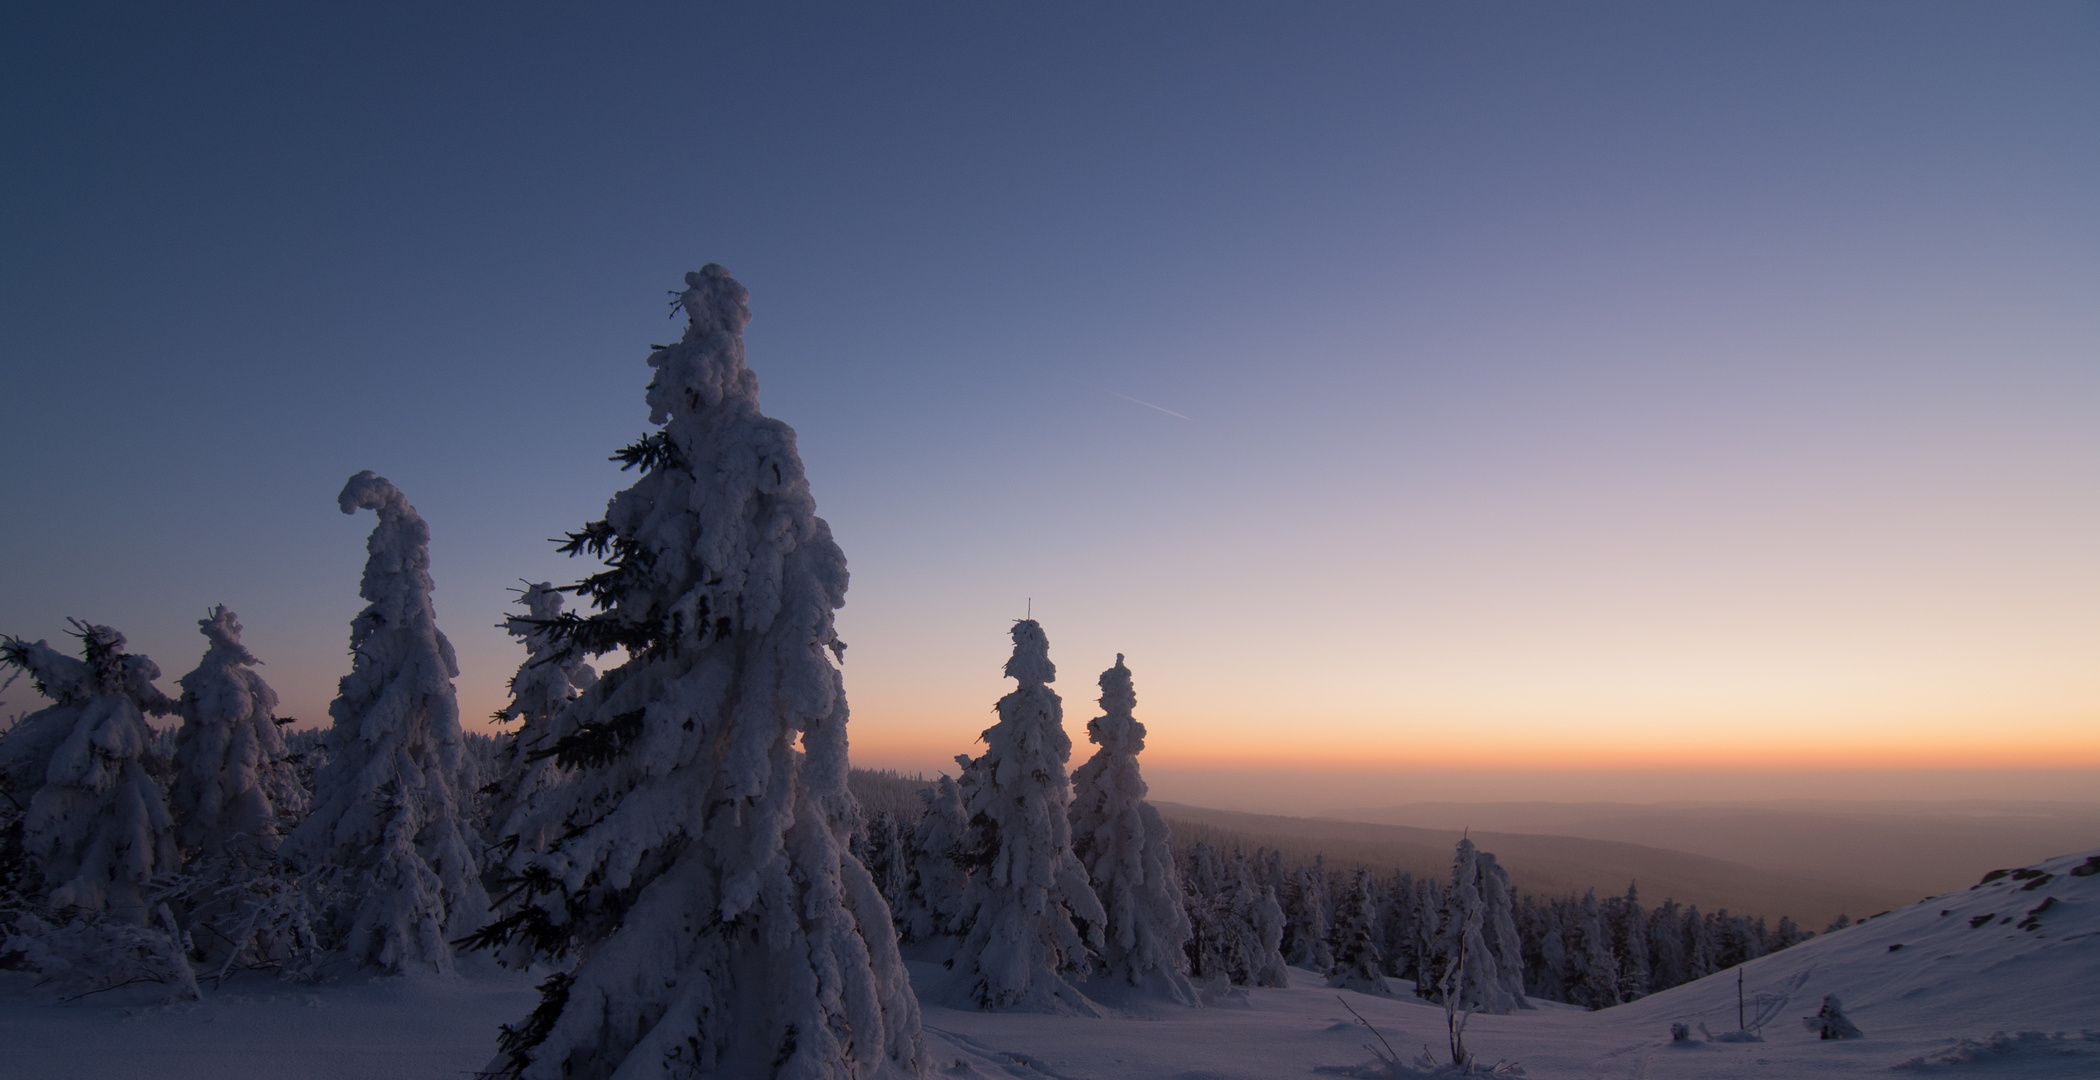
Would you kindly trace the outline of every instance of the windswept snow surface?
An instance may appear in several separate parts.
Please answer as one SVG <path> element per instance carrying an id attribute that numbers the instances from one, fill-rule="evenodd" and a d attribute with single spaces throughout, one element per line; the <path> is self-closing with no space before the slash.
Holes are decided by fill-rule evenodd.
<path id="1" fill-rule="evenodd" d="M 2100 1077 L 2100 1029 L 2100 997 L 2100 874 L 2071 876 L 2074 866 L 2100 866 L 2100 851 L 2048 860 L 2029 878 L 2008 877 L 1903 909 L 1742 965 L 1746 1021 L 1764 1020 L 1759 1042 L 1714 1042 L 1696 1035 L 1699 1024 L 1716 1036 L 1737 1030 L 1736 970 L 1594 1014 L 1544 1001 L 1536 1011 L 1471 1018 L 1465 1042 L 1481 1064 L 1515 1060 L 1530 1078 L 1718 1080 L 1907 1075 L 2046 1078 Z M 1294 972 L 1290 989 L 1249 991 L 1209 1008 L 1114 1019 L 985 1015 L 928 1007 L 924 1022 L 936 1065 L 952 1076 L 1026 1076 L 1232 1080 L 1311 1075 L 1314 1066 L 1353 1066 L 1375 1061 L 1365 1043 L 1376 1043 L 1311 972 Z M 1427 1002 L 1340 992 L 1348 1004 L 1369 1020 L 1404 1059 L 1447 1045 L 1443 1010 Z M 1865 1037 L 1823 1042 L 1800 1023 L 1834 992 Z M 1676 1021 L 1693 1027 L 1694 1041 L 1672 1044 L 1669 1028 Z M 2018 926 L 2047 901 L 2031 930 Z"/>
<path id="2" fill-rule="evenodd" d="M 533 976 L 502 972 L 478 957 L 463 957 L 457 966 L 469 977 L 349 975 L 339 982 L 307 987 L 259 975 L 238 977 L 195 1002 L 166 1004 L 167 990 L 151 986 L 129 987 L 60 1005 L 29 989 L 34 977 L 26 973 L 0 972 L 0 1077 L 24 1080 L 323 1080 L 462 1080 L 483 1066 L 494 1051 L 496 1027 L 528 1012 L 537 999 Z"/>
<path id="3" fill-rule="evenodd" d="M 2099 850 L 2049 860 L 2016 874 L 1880 916 L 1742 966 L 1746 1019 L 1764 1019 L 1761 1042 L 1708 1041 L 1737 1029 L 1735 969 L 1595 1014 L 1545 1001 L 1534 1011 L 1473 1017 L 1466 1042 L 1483 1064 L 1516 1060 L 1532 1080 L 1790 1080 L 1797 1077 L 1964 1077 L 2054 1080 L 2100 1076 L 2100 987 L 2100 873 L 2073 875 L 2074 868 L 2100 865 Z M 84 1080 L 152 1075 L 162 1080 L 292 1080 L 383 1076 L 455 1080 L 486 1063 L 495 1027 L 530 1008 L 532 975 L 508 975 L 476 965 L 477 972 L 458 979 L 355 979 L 311 989 L 259 980 L 208 993 L 202 1004 L 163 1006 L 158 988 L 129 988 L 61 1007 L 27 994 L 28 976 L 0 974 L 0 1075 Z M 1102 1017 L 977 1012 L 928 1005 L 923 1018 L 932 1076 L 1087 1080 L 1260 1080 L 1327 1075 L 1315 1067 L 1366 1065 L 1376 1041 L 1310 971 L 1298 971 L 1287 989 L 1228 990 L 1209 1007 L 1105 1010 Z M 1390 998 L 1340 992 L 1405 1059 L 1446 1045 L 1442 1008 L 1404 995 Z M 1827 994 L 1838 994 L 1863 1038 L 1823 1042 L 1801 1026 Z M 946 973 L 932 963 L 912 965 L 920 986 L 936 984 Z M 1692 1027 L 1694 1040 L 1673 1045 L 1669 1028 L 1678 1021 Z"/>

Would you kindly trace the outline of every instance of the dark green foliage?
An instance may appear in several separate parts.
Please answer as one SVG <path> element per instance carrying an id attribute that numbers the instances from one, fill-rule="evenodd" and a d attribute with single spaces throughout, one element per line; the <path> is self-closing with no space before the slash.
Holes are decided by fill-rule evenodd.
<path id="1" fill-rule="evenodd" d="M 617 714 L 603 723 L 587 721 L 580 724 L 575 731 L 556 740 L 553 747 L 527 754 L 527 761 L 536 761 L 552 756 L 558 765 L 567 768 L 595 768 L 603 766 L 618 757 L 640 737 L 643 727 L 644 709 Z"/>
<path id="2" fill-rule="evenodd" d="M 507 1065 L 496 1076 L 518 1077 L 531 1062 L 530 1050 L 546 1040 L 566 1005 L 574 977 L 565 973 L 555 973 L 540 985 L 541 1001 L 523 1023 L 515 1028 L 508 1024 L 500 1026 L 499 1051 L 506 1057 Z"/>
<path id="3" fill-rule="evenodd" d="M 522 620 L 546 631 L 551 640 L 568 644 L 592 656 L 598 656 L 616 649 L 624 649 L 634 655 L 653 655 L 659 651 L 664 638 L 653 625 L 635 624 L 617 618 L 609 613 L 586 617 L 570 612 L 563 612 L 548 620 Z"/>
<path id="4" fill-rule="evenodd" d="M 564 534 L 567 539 L 558 543 L 557 552 L 568 555 L 587 554 L 603 558 L 618 536 L 608 522 L 601 520 L 589 523 L 581 531 Z"/>
<path id="5" fill-rule="evenodd" d="M 24 672 L 31 673 L 32 688 L 39 694 L 49 698 L 54 697 L 30 667 L 28 661 L 28 643 L 19 638 L 11 636 L 0 636 L 0 664 L 5 664 L 18 669 L 4 682 L 0 682 L 0 690 Z"/>
<path id="6" fill-rule="evenodd" d="M 684 467 L 686 463 L 675 445 L 662 430 L 642 436 L 637 442 L 618 450 L 609 460 L 622 462 L 622 472 L 638 467 L 644 473 L 663 467 Z"/>
<path id="7" fill-rule="evenodd" d="M 567 947 L 571 932 L 569 928 L 555 924 L 544 909 L 529 903 L 452 943 L 458 946 L 475 950 L 497 948 L 522 938 L 536 953 L 552 955 Z M 564 892 L 560 882 L 541 867 L 530 867 L 521 875 L 500 879 L 499 886 L 507 886 L 509 890 L 493 900 L 492 908 L 500 910 L 518 900 Z"/>

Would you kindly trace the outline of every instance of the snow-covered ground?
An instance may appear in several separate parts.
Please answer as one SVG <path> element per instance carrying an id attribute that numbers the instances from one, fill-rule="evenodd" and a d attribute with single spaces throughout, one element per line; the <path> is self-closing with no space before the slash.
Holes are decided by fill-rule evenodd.
<path id="1" fill-rule="evenodd" d="M 1900 1075 L 2048 1078 L 2100 1077 L 2100 874 L 2073 876 L 2073 868 L 2100 865 L 2100 852 L 2084 852 L 1893 912 L 1742 966 L 1745 1012 L 1763 1041 L 1707 1041 L 1697 1030 L 1721 1036 L 1737 1029 L 1737 972 L 1732 970 L 1597 1014 L 1560 1006 L 1472 1019 L 1465 1037 L 1481 1062 L 1514 1061 L 1532 1078 L 1725 1080 Z M 150 1075 L 159 1080 L 225 1080 L 377 1077 L 458 1079 L 490 1061 L 496 1025 L 522 1018 L 536 999 L 529 980 L 475 964 L 457 978 L 355 980 L 309 988 L 261 980 L 229 984 L 197 1004 L 163 1005 L 157 987 L 126 988 L 68 1004 L 54 1004 L 14 973 L 0 983 L 0 1076 L 92 1080 Z M 1373 1062 L 1372 1037 L 1311 972 L 1293 971 L 1293 987 L 1235 992 L 1208 1008 L 1125 1008 L 1106 1018 L 984 1013 L 934 1003 L 945 973 L 935 964 L 914 964 L 936 1076 L 1119 1080 L 1266 1080 Z M 1446 1045 L 1443 1011 L 1425 1002 L 1342 993 L 1406 1059 Z M 1827 994 L 1838 994 L 1864 1038 L 1824 1042 L 1801 1026 Z M 1670 1026 L 1692 1026 L 1693 1041 L 1672 1044 Z"/>
<path id="2" fill-rule="evenodd" d="M 471 956 L 459 964 L 462 974 L 451 977 L 352 978 L 313 987 L 263 978 L 236 979 L 216 990 L 206 989 L 203 1001 L 164 1005 L 166 990 L 152 986 L 128 987 L 61 1004 L 29 988 L 34 976 L 16 972 L 0 975 L 0 1076 L 13 1080 L 355 1080 L 458 1080 L 485 1067 L 494 1056 L 497 1025 L 521 1020 L 539 1000 L 531 982 Z"/>

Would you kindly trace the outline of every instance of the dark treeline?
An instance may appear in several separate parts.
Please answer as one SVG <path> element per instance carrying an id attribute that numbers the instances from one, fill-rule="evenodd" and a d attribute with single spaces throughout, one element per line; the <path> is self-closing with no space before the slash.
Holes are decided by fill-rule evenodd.
<path id="1" fill-rule="evenodd" d="M 1361 989 L 1391 990 L 1440 1001 L 1463 912 L 1451 879 L 1359 866 L 1331 866 L 1318 854 L 1308 861 L 1268 847 L 1245 850 L 1222 830 L 1176 822 L 1175 851 L 1193 934 L 1188 945 L 1190 973 L 1196 980 L 1280 986 L 1284 973 L 1264 961 L 1264 937 L 1285 962 Z M 1491 958 L 1521 971 L 1521 995 L 1598 1009 L 1633 1000 L 1737 965 L 1814 937 L 1787 917 L 1770 926 L 1766 920 L 1683 906 L 1671 899 L 1647 905 L 1631 883 L 1623 895 L 1541 895 L 1510 889 L 1475 901 L 1488 909 L 1478 919 L 1489 928 L 1503 918 L 1514 934 L 1513 950 L 1486 949 Z M 916 838 L 940 833 L 919 828 L 931 790 L 925 779 L 856 769 L 852 786 L 865 811 L 855 846 L 895 911 L 903 940 L 913 941 L 912 913 L 940 907 L 940 885 L 927 886 L 923 868 L 942 864 L 938 853 L 919 850 Z"/>

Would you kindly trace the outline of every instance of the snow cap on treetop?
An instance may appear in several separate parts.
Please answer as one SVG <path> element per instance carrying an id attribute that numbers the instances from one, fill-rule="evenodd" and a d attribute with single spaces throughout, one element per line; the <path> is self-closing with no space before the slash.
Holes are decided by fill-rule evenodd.
<path id="1" fill-rule="evenodd" d="M 1004 674 L 1017 680 L 1024 686 L 1041 685 L 1055 680 L 1055 668 L 1048 656 L 1047 638 L 1039 623 L 1031 619 L 1016 621 L 1011 632 L 1014 642 L 1014 652 L 1004 668 Z"/>
<path id="2" fill-rule="evenodd" d="M 211 642 L 213 647 L 234 653 L 242 664 L 256 665 L 261 663 L 241 643 L 242 625 L 238 622 L 236 614 L 223 605 L 216 605 L 205 619 L 199 620 L 200 632 Z"/>
<path id="3" fill-rule="evenodd" d="M 406 514 L 413 516 L 414 512 L 400 491 L 386 479 L 378 476 L 372 470 L 363 470 L 349 479 L 338 497 L 339 510 L 346 515 L 353 515 L 360 508 L 375 510 L 384 519 L 396 518 Z"/>
<path id="4" fill-rule="evenodd" d="M 1135 695 L 1131 672 L 1125 665 L 1123 654 L 1117 654 L 1117 663 L 1102 673 L 1098 682 L 1103 691 L 1099 700 L 1104 715 L 1088 722 L 1089 739 L 1102 747 L 1104 752 L 1133 757 L 1143 749 L 1146 732 L 1145 726 L 1134 718 Z"/>
<path id="5" fill-rule="evenodd" d="M 1135 695 L 1130 671 L 1125 665 L 1123 654 L 1117 653 L 1114 667 L 1103 671 L 1099 681 L 1102 692 L 1099 703 L 1105 713 L 1113 717 L 1129 717 L 1135 707 Z"/>
<path id="6" fill-rule="evenodd" d="M 83 643 L 83 654 L 92 670 L 99 686 L 106 691 L 115 691 L 123 684 L 123 666 L 121 662 L 127 640 L 121 633 L 108 626 L 76 623 L 78 634 Z M 148 679 L 159 677 L 159 672 L 156 666 Z"/>
<path id="7" fill-rule="evenodd" d="M 742 331 L 751 318 L 747 289 L 718 264 L 711 263 L 685 275 L 686 290 L 678 294 L 676 306 L 687 313 L 690 323 L 684 344 L 697 347 L 656 349 L 648 358 L 649 365 L 661 369 L 648 386 L 646 398 L 652 423 L 662 424 L 679 415 L 718 404 L 732 397 L 755 402 L 758 390 L 756 378 L 745 364 Z"/>

